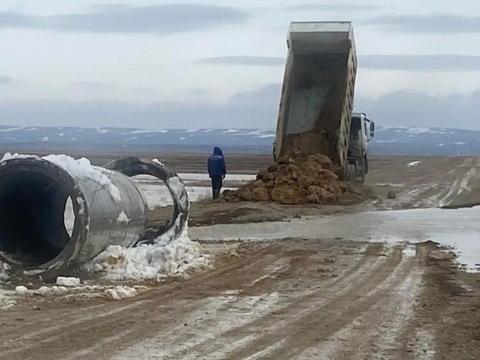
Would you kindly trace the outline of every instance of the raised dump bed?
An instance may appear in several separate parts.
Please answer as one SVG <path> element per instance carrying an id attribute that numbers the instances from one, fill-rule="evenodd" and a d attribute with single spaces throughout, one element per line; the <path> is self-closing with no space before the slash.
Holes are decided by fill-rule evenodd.
<path id="1" fill-rule="evenodd" d="M 345 169 L 346 164 L 357 64 L 355 45 L 351 22 L 293 22 L 290 27 L 288 38 L 288 52 L 279 112 L 274 153 L 277 160 L 284 155 L 300 154 L 305 155 L 319 153 L 328 156 L 336 166 Z"/>

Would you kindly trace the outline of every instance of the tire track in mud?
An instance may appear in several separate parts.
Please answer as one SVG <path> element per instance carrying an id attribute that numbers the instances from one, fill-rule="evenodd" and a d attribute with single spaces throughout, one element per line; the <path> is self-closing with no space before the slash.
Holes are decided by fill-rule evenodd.
<path id="1" fill-rule="evenodd" d="M 82 339 L 82 348 L 89 343 L 95 343 L 112 333 L 117 331 L 119 322 L 127 322 L 138 313 L 146 319 L 173 321 L 165 315 L 184 311 L 189 312 L 202 305 L 198 302 L 192 301 L 182 309 L 177 309 L 168 303 L 182 297 L 182 293 L 187 292 L 190 299 L 204 298 L 206 293 L 223 289 L 234 288 L 242 283 L 255 281 L 259 275 L 258 269 L 263 269 L 278 259 L 278 245 L 269 245 L 240 259 L 235 259 L 235 262 L 206 274 L 200 275 L 191 281 L 177 283 L 166 289 L 160 288 L 140 296 L 136 299 L 120 303 L 107 303 L 107 308 L 113 309 L 105 313 L 103 306 L 97 313 L 82 314 L 75 309 L 75 313 L 79 314 L 73 318 L 67 315 L 53 326 L 45 328 L 45 323 L 36 324 L 33 318 L 29 325 L 21 324 L 17 326 L 17 331 L 10 329 L 9 336 L 3 338 L 4 343 L 0 355 L 10 355 L 17 354 L 21 358 L 28 353 L 34 352 L 40 348 L 55 348 L 55 341 L 72 342 L 71 348 L 75 349 L 75 341 Z M 141 331 L 144 325 L 130 321 L 133 331 L 138 330 L 144 338 L 145 333 Z M 149 301 L 148 307 L 138 301 L 140 301 Z M 158 316 L 158 310 L 166 311 L 162 315 Z M 21 339 L 17 338 L 19 331 L 23 334 Z M 134 335 L 130 337 L 134 339 L 138 337 Z M 33 315 L 40 313 L 32 311 Z"/>
<path id="2" fill-rule="evenodd" d="M 313 303 L 304 309 L 289 308 L 290 313 L 285 316 L 285 322 L 276 320 L 273 324 L 267 325 L 263 330 L 261 335 L 246 347 L 237 351 L 227 354 L 227 358 L 255 358 L 257 349 L 273 348 L 274 350 L 267 354 L 263 354 L 260 358 L 282 359 L 290 359 L 312 346 L 326 339 L 348 324 L 361 313 L 366 312 L 371 305 L 375 303 L 378 296 L 377 291 L 385 292 L 389 290 L 378 289 L 392 274 L 402 262 L 401 250 L 397 249 L 390 257 L 366 276 L 357 280 L 343 291 L 328 298 L 312 299 Z M 406 272 L 404 266 L 402 266 L 402 273 Z M 282 345 L 275 346 L 278 342 Z M 396 278 L 395 282 L 400 281 Z"/>
<path id="3" fill-rule="evenodd" d="M 275 316 L 276 312 L 283 311 L 294 304 L 304 303 L 306 298 L 316 297 L 319 293 L 335 287 L 341 288 L 354 279 L 363 269 L 372 269 L 371 264 L 377 262 L 378 258 L 373 257 L 368 252 L 376 252 L 384 246 L 371 243 L 369 250 L 357 262 L 338 277 L 332 280 L 327 280 L 320 288 L 317 286 L 313 288 L 306 286 L 298 291 L 292 298 L 286 299 L 282 302 L 273 303 L 262 311 L 249 316 L 245 314 L 236 320 L 234 310 L 245 298 L 242 294 L 258 293 L 246 287 L 234 301 L 217 314 L 216 325 L 223 322 L 227 324 L 223 330 L 213 332 L 208 323 L 201 324 L 195 332 L 197 334 L 194 339 L 190 339 L 183 333 L 178 334 L 178 328 L 171 331 L 176 336 L 164 338 L 165 333 L 158 336 L 163 339 L 165 344 L 162 350 L 171 357 L 186 359 L 202 357 L 215 358 L 223 358 L 226 352 L 214 353 L 219 349 L 226 350 L 224 344 L 235 342 L 237 347 L 244 343 L 244 339 L 231 339 L 227 336 L 234 328 L 241 332 L 244 327 L 255 326 L 257 322 L 263 322 Z M 275 288 L 261 288 L 266 292 L 260 293 L 264 299 L 268 294 L 274 294 L 281 289 L 284 289 L 288 282 L 282 280 L 282 276 L 272 279 L 271 284 L 275 284 Z M 118 357 L 122 359 L 135 359 L 136 351 L 130 350 Z M 138 348 L 150 347 L 148 341 L 140 343 Z M 289 277 L 288 281 L 297 281 L 301 279 Z M 217 326 L 215 330 L 219 330 Z"/>
<path id="4" fill-rule="evenodd" d="M 9 331 L 0 333 L 1 350 L 0 354 L 10 354 L 18 351 L 18 346 L 23 339 L 36 345 L 41 341 L 39 336 L 45 336 L 47 340 L 60 335 L 73 325 L 80 324 L 88 327 L 92 325 L 99 319 L 118 313 L 129 313 L 134 308 L 145 308 L 143 301 L 167 301 L 178 296 L 183 290 L 181 282 L 175 282 L 138 296 L 134 299 L 123 301 L 119 303 L 110 301 L 97 305 L 84 307 L 59 314 L 55 308 L 51 308 L 46 311 L 29 310 L 25 315 L 25 310 L 7 313 L 12 319 L 27 318 L 28 322 L 11 320 Z M 210 283 L 215 284 L 220 280 L 228 281 L 229 277 L 240 269 L 247 269 L 258 261 L 264 262 L 268 259 L 274 259 L 271 254 L 266 254 L 258 252 L 247 257 L 238 259 L 234 263 L 213 271 L 198 275 L 195 282 L 190 284 L 190 291 L 206 286 Z M 45 326 L 45 321 L 54 322 L 52 326 Z M 7 323 L 6 319 L 2 319 L 2 324 Z M 15 349 L 8 351 L 8 347 L 14 347 Z M 93 309 L 97 310 L 92 313 Z"/>
<path id="5" fill-rule="evenodd" d="M 249 291 L 262 286 L 262 281 L 255 281 L 270 273 L 273 264 L 280 259 L 289 259 L 293 256 L 307 256 L 311 251 L 278 251 L 278 245 L 274 244 L 248 254 L 219 269 L 173 286 L 165 291 L 160 288 L 140 296 L 136 299 L 124 301 L 120 303 L 108 303 L 106 308 L 94 306 L 95 312 L 83 314 L 86 318 L 82 319 L 82 311 L 73 310 L 74 317 L 67 315 L 58 323 L 51 327 L 44 328 L 45 322 L 36 323 L 35 316 L 41 312 L 30 311 L 33 315 L 28 327 L 22 324 L 11 330 L 6 338 L 14 338 L 18 336 L 25 336 L 20 340 L 8 343 L 0 351 L 0 356 L 12 359 L 28 358 L 32 354 L 37 354 L 38 358 L 66 358 L 71 354 L 73 358 L 88 358 L 87 354 L 96 352 L 96 359 L 100 348 L 104 352 L 107 347 L 112 352 L 118 349 L 118 345 L 132 344 L 167 330 L 175 324 L 180 323 L 191 314 L 206 305 L 210 296 L 215 296 L 231 289 L 237 289 Z M 330 281 L 335 282 L 362 267 L 370 258 L 365 254 L 358 254 L 352 257 L 356 259 L 356 264 L 351 263 L 339 277 Z M 225 302 L 224 306 L 226 311 L 240 301 L 243 297 L 238 297 L 231 301 Z M 332 250 L 331 244 L 322 243 L 319 250 L 329 254 Z M 49 314 L 54 315 L 56 309 L 50 309 Z M 148 302 L 148 304 L 138 304 L 139 300 Z M 313 284 L 307 282 L 302 286 L 307 287 Z M 287 284 L 292 278 L 285 278 Z M 365 245 L 359 244 L 357 250 Z M 13 318 L 18 314 L 9 314 Z M 121 331 L 128 326 L 128 331 Z M 44 319 L 46 314 L 39 317 Z M 168 324 L 163 327 L 159 324 Z M 370 248 L 376 247 L 370 244 Z M 326 284 L 331 282 L 327 279 Z"/>
<path id="6" fill-rule="evenodd" d="M 253 314 L 244 314 L 246 313 L 234 314 L 239 309 L 245 309 L 256 308 L 255 318 L 271 312 L 271 307 L 277 304 L 275 301 L 265 304 L 261 311 L 257 311 L 259 307 L 248 303 L 250 296 L 246 295 L 251 293 L 252 285 L 259 286 L 258 279 L 266 275 L 262 275 L 252 282 L 243 284 L 237 284 L 237 296 L 232 296 L 229 301 L 225 301 L 217 304 L 217 312 L 213 322 L 209 319 L 204 319 L 196 325 L 195 329 L 188 331 L 196 336 L 189 336 L 181 326 L 159 332 L 155 338 L 145 340 L 121 353 L 118 357 L 120 359 L 136 359 L 139 351 L 144 351 L 149 348 L 154 348 L 151 354 L 157 356 L 162 355 L 174 357 L 188 358 L 187 354 L 195 354 L 194 348 L 207 344 L 211 344 L 217 338 L 234 326 L 239 326 L 248 321 L 248 316 Z M 332 280 L 325 280 L 326 288 L 332 281 L 336 281 L 362 268 L 362 264 L 366 263 L 369 257 L 363 254 L 360 259 L 337 278 Z M 262 300 L 271 296 L 278 297 L 276 292 L 268 287 L 267 292 L 260 297 L 253 296 Z M 270 283 L 275 283 L 277 288 L 282 288 L 285 282 L 274 277 Z M 287 255 L 292 255 L 292 252 L 287 251 L 280 259 L 284 259 Z M 325 252 L 330 252 L 331 248 L 325 248 Z M 212 293 L 212 299 L 217 299 L 216 295 Z M 305 255 L 310 254 L 310 252 L 301 251 Z M 143 358 L 149 358 L 145 353 Z M 157 346 L 160 341 L 162 346 Z M 267 276 L 270 271 L 266 271 Z M 219 349 L 216 345 L 214 349 Z M 259 275 L 258 270 L 255 274 Z M 285 295 L 280 294 L 283 298 Z"/>
<path id="7" fill-rule="evenodd" d="M 339 359 L 406 359 L 405 354 L 409 351 L 401 352 L 398 348 L 407 348 L 412 336 L 407 330 L 408 325 L 413 321 L 415 314 L 415 303 L 421 288 L 423 270 L 419 264 L 421 260 L 417 251 L 414 259 L 404 259 L 380 288 L 373 291 L 380 297 L 378 301 L 369 307 L 368 311 L 355 318 L 347 325 L 338 331 L 326 340 L 306 350 L 294 358 L 299 359 L 314 359 L 318 358 Z"/>
<path id="8" fill-rule="evenodd" d="M 395 177 L 390 177 L 390 181 L 400 182 L 400 184 L 392 184 L 389 188 L 389 183 L 380 178 L 380 182 L 371 184 L 376 188 L 378 193 L 384 193 L 385 195 L 378 198 L 374 207 L 381 209 L 397 209 L 443 207 L 453 206 L 458 207 L 480 204 L 480 157 L 456 157 L 434 158 L 423 158 L 419 166 L 405 169 L 402 173 L 394 168 Z M 397 193 L 396 199 L 387 199 L 384 186 Z"/>
<path id="9" fill-rule="evenodd" d="M 136 304 L 136 299 L 85 308 L 87 319 L 81 320 L 82 311 L 77 309 L 66 315 L 61 327 L 38 333 L 41 328 L 32 318 L 33 331 L 20 325 L 10 336 L 28 336 L 21 341 L 0 350 L 0 358 L 23 359 L 154 359 L 165 357 L 186 359 L 201 358 L 217 359 L 266 358 L 276 359 L 305 358 L 318 358 L 318 354 L 330 354 L 329 358 L 343 358 L 339 355 L 358 354 L 359 349 L 367 355 L 373 349 L 380 354 L 389 354 L 392 346 L 405 343 L 402 330 L 410 319 L 405 306 L 408 301 L 401 295 L 417 289 L 421 275 L 416 258 L 403 256 L 401 247 L 385 248 L 383 244 L 370 244 L 341 241 L 308 241 L 290 240 L 263 246 L 217 269 L 182 282 L 142 294 L 139 298 L 144 304 Z M 320 269 L 326 266 L 334 270 L 334 276 L 326 276 Z M 388 327 L 396 333 L 395 337 L 385 337 L 382 331 Z M 100 312 L 104 317 L 93 319 Z M 352 347 L 345 346 L 351 341 Z M 96 311 L 88 313 L 89 308 Z"/>

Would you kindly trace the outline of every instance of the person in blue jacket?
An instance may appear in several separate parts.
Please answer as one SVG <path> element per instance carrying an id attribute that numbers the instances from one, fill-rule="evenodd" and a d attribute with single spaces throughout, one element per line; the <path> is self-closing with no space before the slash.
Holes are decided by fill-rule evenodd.
<path id="1" fill-rule="evenodd" d="M 213 199 L 217 199 L 219 197 L 222 186 L 222 181 L 225 177 L 226 173 L 226 166 L 225 161 L 222 150 L 218 147 L 214 147 L 213 154 L 209 156 L 208 161 L 208 169 L 209 177 L 211 178 Z"/>

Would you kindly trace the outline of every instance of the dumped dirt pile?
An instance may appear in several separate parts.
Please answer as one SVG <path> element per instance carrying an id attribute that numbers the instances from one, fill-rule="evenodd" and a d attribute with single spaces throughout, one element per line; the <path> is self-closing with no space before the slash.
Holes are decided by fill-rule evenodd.
<path id="1" fill-rule="evenodd" d="M 337 170 L 330 159 L 326 156 L 321 154 L 313 154 L 308 156 L 286 157 L 279 158 L 278 164 L 272 164 L 265 170 L 260 171 L 257 175 L 257 180 L 253 182 L 241 187 L 236 191 L 224 191 L 224 197 L 226 201 L 272 201 L 284 204 L 299 204 L 312 203 L 316 204 L 335 203 L 339 201 L 343 194 L 347 193 L 347 187 L 339 179 L 335 172 Z"/>

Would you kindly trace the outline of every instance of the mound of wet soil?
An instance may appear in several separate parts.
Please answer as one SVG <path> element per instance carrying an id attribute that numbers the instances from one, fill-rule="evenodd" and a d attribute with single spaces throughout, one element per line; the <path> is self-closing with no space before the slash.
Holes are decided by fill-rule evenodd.
<path id="1" fill-rule="evenodd" d="M 358 198 L 351 199 L 357 195 L 349 193 L 347 185 L 341 181 L 337 173 L 338 169 L 327 156 L 320 154 L 314 154 L 306 156 L 286 157 L 280 158 L 277 164 L 272 164 L 258 173 L 255 181 L 241 187 L 235 191 L 224 191 L 224 197 L 226 201 L 271 201 L 286 204 L 304 204 L 308 203 L 319 204 L 342 203 L 354 200 L 358 202 Z"/>

